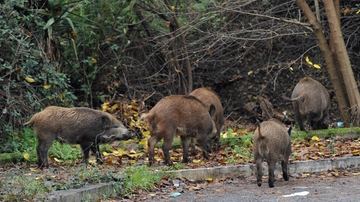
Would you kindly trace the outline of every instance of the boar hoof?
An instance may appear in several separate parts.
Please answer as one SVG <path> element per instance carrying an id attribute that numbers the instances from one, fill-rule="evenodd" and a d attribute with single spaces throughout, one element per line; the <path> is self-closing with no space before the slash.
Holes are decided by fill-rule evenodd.
<path id="1" fill-rule="evenodd" d="M 172 166 L 173 164 L 174 163 L 170 160 L 171 161 L 166 162 L 168 161 L 165 161 L 165 164 L 169 166 Z"/>
<path id="2" fill-rule="evenodd" d="M 104 163 L 102 159 L 97 159 L 97 164 L 102 165 Z"/>
<path id="3" fill-rule="evenodd" d="M 262 182 L 260 181 L 258 181 L 257 184 L 260 188 L 262 184 Z"/>

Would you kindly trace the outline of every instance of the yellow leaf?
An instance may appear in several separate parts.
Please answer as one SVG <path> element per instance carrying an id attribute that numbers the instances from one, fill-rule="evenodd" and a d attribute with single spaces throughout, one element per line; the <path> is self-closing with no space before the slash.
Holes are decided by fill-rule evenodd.
<path id="1" fill-rule="evenodd" d="M 130 149 L 129 154 L 135 154 L 138 153 L 134 150 L 131 150 Z"/>
<path id="2" fill-rule="evenodd" d="M 27 161 L 30 157 L 31 156 L 27 153 L 24 153 L 23 156 Z"/>
<path id="3" fill-rule="evenodd" d="M 51 88 L 51 85 L 46 85 L 45 84 L 44 89 L 48 89 Z"/>
<path id="4" fill-rule="evenodd" d="M 118 104 L 114 104 L 111 108 L 112 112 L 113 111 L 117 109 L 119 109 L 119 105 Z"/>
<path id="5" fill-rule="evenodd" d="M 104 151 L 103 154 L 103 156 L 108 156 L 110 154 Z"/>
<path id="6" fill-rule="evenodd" d="M 315 67 L 313 68 L 320 69 L 321 67 L 321 66 L 317 64 L 312 65 Z"/>
<path id="7" fill-rule="evenodd" d="M 201 161 L 202 160 L 193 159 L 193 163 L 200 163 Z"/>
<path id="8" fill-rule="evenodd" d="M 174 11 L 175 7 L 176 6 L 171 6 L 171 10 Z"/>
<path id="9" fill-rule="evenodd" d="M 222 138 L 228 138 L 226 131 L 224 134 L 223 132 L 222 136 L 221 134 Z"/>
<path id="10" fill-rule="evenodd" d="M 359 9 L 356 13 L 356 15 L 360 13 L 360 11 Z"/>
<path id="11" fill-rule="evenodd" d="M 306 56 L 305 60 L 309 65 L 313 66 L 313 64 L 310 60 L 308 56 Z"/>
<path id="12" fill-rule="evenodd" d="M 210 178 L 205 179 L 209 182 L 214 181 L 212 180 L 214 179 Z"/>
<path id="13" fill-rule="evenodd" d="M 60 100 L 61 99 L 63 99 L 67 96 L 63 93 L 59 95 Z"/>
<path id="14" fill-rule="evenodd" d="M 97 63 L 97 60 L 95 58 L 91 58 L 91 59 L 93 63 Z"/>
<path id="15" fill-rule="evenodd" d="M 351 9 L 348 7 L 346 7 L 343 12 L 345 16 L 346 15 L 348 14 L 348 13 Z"/>
<path id="16" fill-rule="evenodd" d="M 36 81 L 32 78 L 26 77 L 25 79 L 28 83 L 32 83 Z"/>
<path id="17" fill-rule="evenodd" d="M 314 136 L 310 139 L 314 141 L 319 141 L 320 139 L 316 136 Z"/>
<path id="18" fill-rule="evenodd" d="M 106 102 L 102 105 L 102 111 L 106 111 L 110 109 L 109 106 L 110 103 Z"/>
<path id="19" fill-rule="evenodd" d="M 152 197 L 156 196 L 156 194 L 149 194 L 149 196 L 153 196 Z"/>
<path id="20" fill-rule="evenodd" d="M 250 75 L 253 74 L 253 71 L 250 71 L 246 74 Z"/>
<path id="21" fill-rule="evenodd" d="M 37 168 L 30 168 L 30 171 L 35 172 L 33 171 L 37 171 Z"/>
<path id="22" fill-rule="evenodd" d="M 292 71 L 293 71 L 293 68 L 291 67 L 288 68 Z"/>
<path id="23" fill-rule="evenodd" d="M 150 131 L 144 131 L 142 132 L 144 136 L 150 136 Z"/>
<path id="24" fill-rule="evenodd" d="M 57 162 L 63 162 L 63 161 L 55 157 L 54 160 Z"/>

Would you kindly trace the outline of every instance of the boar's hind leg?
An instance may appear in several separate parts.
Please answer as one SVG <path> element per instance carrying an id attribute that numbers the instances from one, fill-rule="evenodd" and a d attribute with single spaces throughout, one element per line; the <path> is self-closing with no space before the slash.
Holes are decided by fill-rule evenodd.
<path id="1" fill-rule="evenodd" d="M 268 170 L 269 168 L 268 172 L 269 173 L 268 176 L 269 174 L 268 178 L 269 177 L 268 181 L 269 179 L 268 183 L 270 188 L 273 188 L 274 186 L 274 174 L 276 161 L 272 159 L 269 159 L 268 162 Z"/>
<path id="2" fill-rule="evenodd" d="M 171 160 L 170 161 L 170 156 L 169 151 L 171 147 L 173 140 L 175 136 L 175 131 L 167 130 L 165 135 L 164 136 L 164 142 L 162 146 L 163 152 L 164 152 L 165 162 L 166 165 L 171 165 L 173 164 Z"/>
<path id="3" fill-rule="evenodd" d="M 288 181 L 289 180 L 288 169 L 287 167 L 288 161 L 281 161 L 281 164 L 283 173 L 283 177 L 285 181 Z"/>
<path id="4" fill-rule="evenodd" d="M 257 185 L 260 187 L 262 184 L 262 177 L 263 173 L 262 168 L 262 162 L 263 162 L 262 158 L 258 156 L 255 154 L 256 167 L 257 175 Z"/>
<path id="5" fill-rule="evenodd" d="M 38 161 L 37 163 L 39 168 L 43 168 L 44 167 L 48 168 L 49 167 L 47 155 L 50 147 L 52 145 L 53 139 L 48 140 L 38 139 L 37 153 L 38 157 Z"/>
<path id="6" fill-rule="evenodd" d="M 154 150 L 155 146 L 160 139 L 159 140 L 158 135 L 154 134 L 151 134 L 151 136 L 148 141 L 148 145 L 149 157 L 149 166 L 152 166 L 154 163 Z"/>

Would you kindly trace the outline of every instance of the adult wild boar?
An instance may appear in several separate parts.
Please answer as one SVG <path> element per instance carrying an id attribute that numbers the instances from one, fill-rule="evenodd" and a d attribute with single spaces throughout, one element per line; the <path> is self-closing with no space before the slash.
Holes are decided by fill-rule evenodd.
<path id="1" fill-rule="evenodd" d="M 208 151 L 211 152 L 212 150 L 212 142 L 213 140 L 215 146 L 215 150 L 218 150 L 220 138 L 221 128 L 224 122 L 224 118 L 223 109 L 220 99 L 216 93 L 212 90 L 209 88 L 197 88 L 188 95 L 190 95 L 195 97 L 205 104 L 205 105 L 210 111 L 210 106 L 213 105 L 215 106 L 215 111 L 212 117 L 215 123 L 217 132 L 210 139 L 208 143 Z M 193 155 L 195 152 L 195 148 L 193 140 L 192 142 L 192 151 Z"/>
<path id="2" fill-rule="evenodd" d="M 291 140 L 290 138 L 291 128 L 287 130 L 285 126 L 279 121 L 275 119 L 270 119 L 259 124 L 254 134 L 254 143 L 253 148 L 254 156 L 254 160 L 256 164 L 257 176 L 257 183 L 259 187 L 262 183 L 262 174 L 263 176 L 262 168 L 262 164 L 265 159 L 268 165 L 268 181 L 269 187 L 274 187 L 274 174 L 275 166 L 277 161 L 281 161 L 281 164 L 283 173 L 283 177 L 285 181 L 289 180 L 288 168 L 287 167 L 289 157 L 291 153 Z"/>
<path id="3" fill-rule="evenodd" d="M 91 151 L 96 154 L 97 163 L 102 164 L 102 158 L 99 149 L 99 144 L 104 143 L 108 143 L 115 140 L 126 140 L 133 137 L 123 125 L 123 124 L 114 117 L 108 113 L 84 107 L 66 108 L 53 106 L 49 106 L 42 111 L 35 114 L 25 125 L 32 125 L 38 140 L 37 152 L 38 158 L 38 165 L 40 168 L 45 167 L 49 167 L 47 156 L 48 150 L 55 139 L 62 143 L 80 144 L 84 156 L 83 158 L 85 163 L 88 163 L 89 152 L 91 148 Z"/>
<path id="4" fill-rule="evenodd" d="M 314 130 L 319 129 L 327 129 L 328 127 L 329 117 L 330 97 L 328 92 L 324 86 L 319 82 L 309 77 L 305 77 L 300 80 L 295 87 L 292 93 L 291 99 L 284 98 L 292 102 L 295 115 L 295 119 L 299 126 L 300 130 L 305 130 L 304 122 L 306 119 L 306 124 Z"/>
<path id="5" fill-rule="evenodd" d="M 177 95 L 170 95 L 160 100 L 147 114 L 143 114 L 141 118 L 144 121 L 148 123 L 151 136 L 148 141 L 149 159 L 149 165 L 154 165 L 154 148 L 157 142 L 164 138 L 164 142 L 162 146 L 165 158 L 165 164 L 172 165 L 172 161 L 170 159 L 169 150 L 176 135 L 180 135 L 183 151 L 183 162 L 188 162 L 188 158 L 189 138 L 196 138 L 202 150 L 204 158 L 209 158 L 207 151 L 207 144 L 208 138 L 212 136 L 213 133 L 216 133 L 216 129 L 215 124 L 211 117 L 215 110 L 215 107 L 211 104 L 209 112 L 205 105 L 199 100 L 193 96 Z"/>

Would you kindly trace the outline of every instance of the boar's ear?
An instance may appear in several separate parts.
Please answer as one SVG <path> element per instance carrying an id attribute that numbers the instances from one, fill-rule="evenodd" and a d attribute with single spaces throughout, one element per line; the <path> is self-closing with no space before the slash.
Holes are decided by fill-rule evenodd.
<path id="1" fill-rule="evenodd" d="M 103 128 L 109 128 L 110 126 L 111 121 L 110 121 L 109 117 L 106 116 L 102 116 L 101 119 L 101 121 Z"/>
<path id="2" fill-rule="evenodd" d="M 214 116 L 216 108 L 215 107 L 212 103 L 210 106 L 209 113 L 211 116 L 212 118 Z"/>

